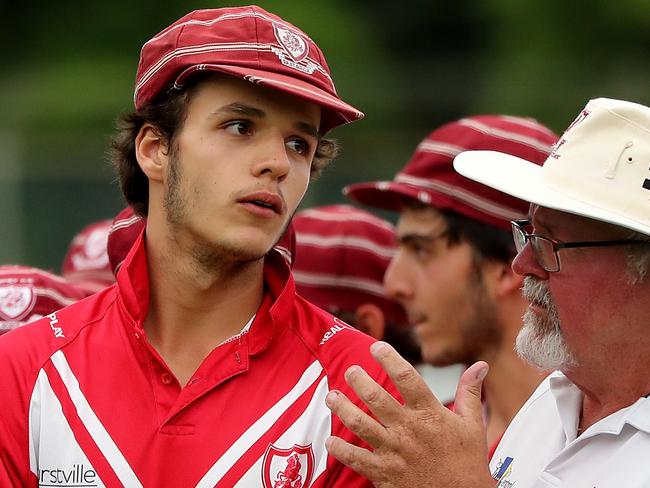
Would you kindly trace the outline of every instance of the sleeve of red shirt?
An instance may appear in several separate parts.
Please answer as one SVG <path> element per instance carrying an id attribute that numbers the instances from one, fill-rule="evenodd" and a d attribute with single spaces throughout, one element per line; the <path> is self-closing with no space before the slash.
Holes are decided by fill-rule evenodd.
<path id="1" fill-rule="evenodd" d="M 385 372 L 370 354 L 369 347 L 375 340 L 357 331 L 349 331 L 349 338 L 344 334 L 331 341 L 329 355 L 331 362 L 326 365 L 330 390 L 339 390 L 364 411 L 369 413 L 368 409 L 352 389 L 346 383 L 343 375 L 348 368 L 353 365 L 359 365 L 380 385 L 401 402 L 403 402 L 397 390 Z M 366 478 L 340 463 L 330 455 L 328 459 L 327 476 L 320 479 L 313 486 L 318 488 L 333 487 L 341 487 L 352 488 L 373 486 Z M 351 443 L 370 450 L 370 446 L 359 438 L 344 426 L 337 416 L 332 415 L 332 434 Z M 353 343 L 348 343 L 347 339 L 355 339 Z"/>

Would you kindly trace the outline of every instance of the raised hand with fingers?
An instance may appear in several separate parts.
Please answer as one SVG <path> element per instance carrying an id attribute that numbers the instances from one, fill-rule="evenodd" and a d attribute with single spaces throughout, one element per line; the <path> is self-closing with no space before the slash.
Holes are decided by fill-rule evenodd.
<path id="1" fill-rule="evenodd" d="M 455 412 L 451 412 L 440 403 L 414 368 L 386 343 L 378 342 L 371 346 L 371 353 L 387 373 L 406 402 L 401 404 L 373 380 L 360 367 L 352 366 L 346 373 L 346 381 L 368 407 L 374 418 L 361 411 L 341 392 L 331 391 L 326 398 L 327 405 L 347 427 L 372 447 L 372 451 L 353 445 L 337 437 L 330 437 L 326 443 L 328 451 L 340 461 L 368 478 L 377 488 L 397 488 L 430 487 L 481 488 L 494 487 L 496 483 L 488 470 L 486 434 L 482 416 L 481 395 L 482 382 L 488 370 L 487 362 L 477 362 L 465 371 L 459 382 L 455 400 Z"/>

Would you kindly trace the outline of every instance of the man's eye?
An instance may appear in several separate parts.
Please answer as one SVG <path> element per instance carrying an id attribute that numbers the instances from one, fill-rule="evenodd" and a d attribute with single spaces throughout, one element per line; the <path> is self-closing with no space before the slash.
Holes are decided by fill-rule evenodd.
<path id="1" fill-rule="evenodd" d="M 233 121 L 226 124 L 225 127 L 226 131 L 238 135 L 252 135 L 252 125 L 250 122 L 242 120 L 236 120 L 238 121 Z"/>
<path id="2" fill-rule="evenodd" d="M 409 252 L 417 259 L 421 260 L 425 260 L 432 256 L 432 250 L 430 245 L 425 244 L 417 242 L 411 242 L 408 246 Z"/>
<path id="3" fill-rule="evenodd" d="M 298 154 L 303 155 L 307 154 L 309 151 L 309 146 L 307 142 L 301 139 L 294 139 L 287 141 L 287 145 L 290 149 Z"/>

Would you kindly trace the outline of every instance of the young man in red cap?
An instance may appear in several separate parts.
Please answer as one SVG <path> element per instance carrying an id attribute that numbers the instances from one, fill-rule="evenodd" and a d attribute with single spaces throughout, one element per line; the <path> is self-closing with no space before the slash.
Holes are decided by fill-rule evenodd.
<path id="1" fill-rule="evenodd" d="M 333 127 L 362 117 L 361 113 L 338 98 L 321 50 L 302 31 L 256 6 L 191 12 L 154 37 L 142 49 L 135 90 L 135 113 L 125 118 L 113 148 L 125 198 L 138 215 L 147 215 L 146 227 L 119 268 L 116 285 L 0 340 L 0 391 L 11 392 L 0 420 L 0 484 L 154 487 L 312 486 L 370 486 L 369 482 L 328 455 L 323 442 L 331 433 L 359 443 L 325 407 L 323 398 L 332 389 L 346 389 L 343 373 L 353 363 L 368 368 L 382 385 L 388 382 L 367 351 L 372 340 L 297 296 L 288 265 L 281 255 L 270 250 L 282 234 L 306 190 L 311 176 L 334 154 L 334 144 L 323 137 Z"/>
<path id="2" fill-rule="evenodd" d="M 514 351 L 514 343 L 527 303 L 521 294 L 522 278 L 512 271 L 511 264 L 515 251 L 510 232 L 510 221 L 526 214 L 528 204 L 461 176 L 453 170 L 453 157 L 461 151 L 473 149 L 499 150 L 540 164 L 547 156 L 557 138 L 550 130 L 532 119 L 507 116 L 476 116 L 461 119 L 438 128 L 419 144 L 412 158 L 393 181 L 355 184 L 343 189 L 347 196 L 364 204 L 401 212 L 397 228 L 398 250 L 385 275 L 384 282 L 389 294 L 404 306 L 420 343 L 424 361 L 438 367 L 461 363 L 469 365 L 480 359 L 491 363 L 491 373 L 485 384 L 485 412 L 488 442 L 492 453 L 512 418 L 543 377 L 537 370 L 523 362 Z"/>
<path id="3" fill-rule="evenodd" d="M 366 211 L 347 205 L 331 205 L 306 209 L 297 213 L 291 221 L 296 235 L 295 251 L 292 261 L 292 273 L 295 279 L 297 292 L 306 299 L 376 339 L 382 339 L 392 344 L 401 354 L 414 364 L 420 361 L 420 350 L 412 338 L 405 313 L 402 307 L 387 295 L 383 283 L 384 274 L 395 252 L 395 230 L 392 224 Z"/>

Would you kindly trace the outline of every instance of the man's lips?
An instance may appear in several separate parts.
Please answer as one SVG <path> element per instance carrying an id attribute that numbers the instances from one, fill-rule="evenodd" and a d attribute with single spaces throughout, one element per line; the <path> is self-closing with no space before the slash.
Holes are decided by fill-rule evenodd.
<path id="1" fill-rule="evenodd" d="M 421 325 L 425 323 L 426 323 L 427 320 L 425 316 L 420 315 L 414 316 L 408 315 L 409 323 L 411 327 L 416 328 Z"/>
<path id="2" fill-rule="evenodd" d="M 245 196 L 237 200 L 240 203 L 253 205 L 262 209 L 270 210 L 278 214 L 282 214 L 284 209 L 284 200 L 276 193 L 260 191 Z"/>

